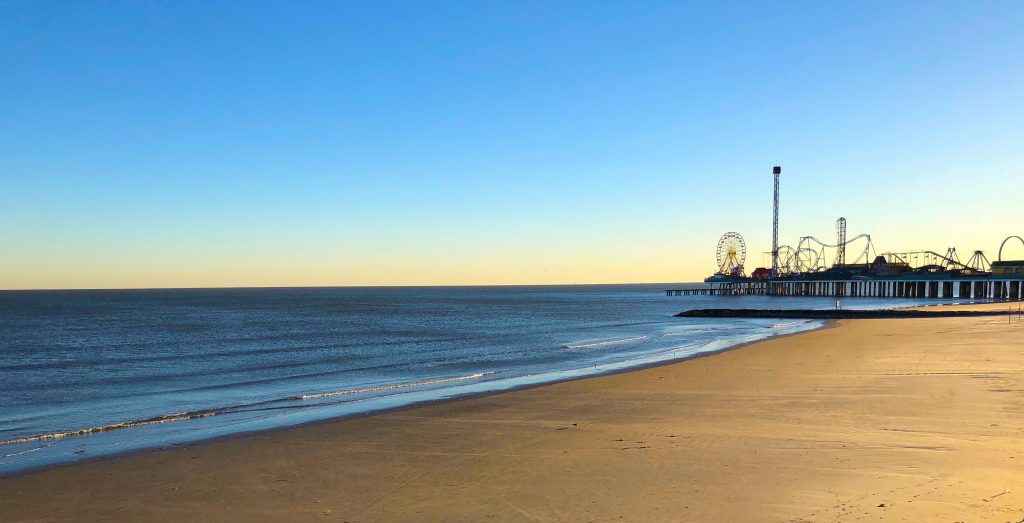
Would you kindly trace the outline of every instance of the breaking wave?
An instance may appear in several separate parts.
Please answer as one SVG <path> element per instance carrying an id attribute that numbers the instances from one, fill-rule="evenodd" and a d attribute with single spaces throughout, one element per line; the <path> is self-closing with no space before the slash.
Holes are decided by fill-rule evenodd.
<path id="1" fill-rule="evenodd" d="M 483 378 L 487 376 L 494 375 L 497 371 L 488 371 L 490 372 L 477 373 L 460 377 L 442 378 L 421 381 L 352 389 L 321 393 L 309 394 L 291 397 L 287 400 L 304 400 L 326 398 L 348 395 L 393 390 L 421 386 L 425 386 Z"/>
<path id="2" fill-rule="evenodd" d="M 487 371 L 463 376 L 449 377 L 368 387 L 299 395 L 253 403 L 190 411 L 110 424 L 96 427 L 20 437 L 0 441 L 0 446 L 62 439 L 128 428 L 179 421 L 206 418 L 219 415 L 241 412 L 251 408 L 275 403 L 304 401 L 342 396 L 395 390 L 480 379 L 496 374 L 498 371 Z M 22 453 L 4 455 L 4 458 Z"/>
<path id="3" fill-rule="evenodd" d="M 791 322 L 787 322 L 773 323 L 768 327 L 772 329 L 787 328 L 792 327 L 802 324 L 806 321 L 802 320 L 800 321 Z"/>
<path id="4" fill-rule="evenodd" d="M 637 337 L 624 338 L 609 340 L 576 344 L 570 344 L 563 346 L 568 349 L 575 349 L 588 348 L 611 345 L 630 342 L 631 341 L 635 341 L 647 338 L 647 336 L 635 336 Z"/>

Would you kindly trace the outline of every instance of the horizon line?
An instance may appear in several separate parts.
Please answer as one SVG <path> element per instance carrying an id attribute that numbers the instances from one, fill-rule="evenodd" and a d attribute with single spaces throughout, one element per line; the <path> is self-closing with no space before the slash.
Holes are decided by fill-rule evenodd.
<path id="1" fill-rule="evenodd" d="M 257 289 L 341 289 L 402 288 L 434 288 L 457 287 L 463 288 L 484 287 L 549 287 L 582 286 L 644 285 L 671 285 L 704 283 L 699 281 L 685 282 L 611 282 L 595 283 L 591 282 L 577 283 L 547 283 L 539 284 L 523 283 L 501 284 L 447 284 L 425 285 L 405 285 L 401 284 L 387 285 L 327 285 L 231 286 L 185 287 L 98 287 L 44 288 L 0 289 L 0 293 L 17 292 L 77 291 L 135 291 L 158 290 L 234 290 Z"/>

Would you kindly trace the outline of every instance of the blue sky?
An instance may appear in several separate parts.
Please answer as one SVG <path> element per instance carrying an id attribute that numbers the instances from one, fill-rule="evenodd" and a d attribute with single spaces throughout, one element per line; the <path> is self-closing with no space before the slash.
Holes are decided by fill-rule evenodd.
<path id="1" fill-rule="evenodd" d="M 1004 236 L 1024 233 L 1024 147 L 1024 6 L 1017 2 L 760 2 L 754 3 L 562 2 L 152 2 L 0 2 L 0 185 L 0 288 L 617 282 L 695 280 L 714 270 L 714 243 L 726 230 L 740 231 L 756 254 L 769 249 L 771 166 L 783 165 L 782 240 L 793 243 L 804 234 L 831 237 L 836 217 L 847 217 L 851 233 L 870 232 L 881 251 L 921 248 L 995 251 Z"/>

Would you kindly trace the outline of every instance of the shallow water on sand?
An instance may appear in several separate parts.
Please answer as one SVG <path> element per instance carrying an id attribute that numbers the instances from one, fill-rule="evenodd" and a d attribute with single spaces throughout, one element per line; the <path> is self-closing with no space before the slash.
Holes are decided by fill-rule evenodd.
<path id="1" fill-rule="evenodd" d="M 457 396 L 595 374 L 720 350 L 745 342 L 819 327 L 821 321 L 673 318 L 678 311 L 704 307 L 761 308 L 833 308 L 832 298 L 706 297 L 666 297 L 663 290 L 681 284 L 504 287 L 237 289 L 0 292 L 0 473 L 243 432 L 295 424 Z M 855 298 L 843 300 L 847 308 L 875 308 L 915 304 L 907 300 Z"/>

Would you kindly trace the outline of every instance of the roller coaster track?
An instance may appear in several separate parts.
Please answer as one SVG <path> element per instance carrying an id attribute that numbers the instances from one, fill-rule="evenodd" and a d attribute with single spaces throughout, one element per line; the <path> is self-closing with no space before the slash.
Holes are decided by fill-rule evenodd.
<path id="1" fill-rule="evenodd" d="M 820 249 L 819 258 L 819 262 L 825 259 L 825 248 L 837 249 L 844 248 L 861 239 L 866 239 L 865 247 L 859 256 L 854 260 L 852 264 L 871 263 L 870 252 L 873 248 L 870 234 L 860 234 L 847 240 L 841 244 L 830 244 L 822 241 L 812 236 L 806 236 L 801 238 L 796 251 L 798 254 L 803 249 L 810 249 L 818 253 L 817 249 L 810 247 L 812 243 L 817 245 Z"/>
<path id="2" fill-rule="evenodd" d="M 779 245 L 778 252 L 779 273 L 785 275 L 817 272 L 826 269 L 826 249 L 842 249 L 860 240 L 866 240 L 864 248 L 854 261 L 845 265 L 871 264 L 873 260 L 871 254 L 874 248 L 870 234 L 860 234 L 842 242 L 845 230 L 840 229 L 839 235 L 840 243 L 834 244 L 824 242 L 813 236 L 802 236 L 795 248 L 789 245 Z M 974 273 L 983 273 L 990 270 L 991 263 L 982 251 L 975 251 L 972 257 L 965 263 L 960 261 L 955 248 L 950 247 L 945 256 L 934 251 L 926 250 L 880 253 L 888 264 L 903 264 L 912 269 L 919 269 L 925 267 L 939 267 L 946 270 L 959 270 Z M 999 249 L 999 258 L 1001 262 L 1006 244 L 1012 240 L 1017 240 L 1024 244 L 1024 239 L 1020 236 L 1010 236 L 1004 240 Z M 837 255 L 836 261 L 846 257 Z"/>
<path id="3" fill-rule="evenodd" d="M 924 251 L 886 252 L 881 255 L 890 263 L 898 262 L 903 263 L 912 268 L 919 257 L 924 257 L 925 265 L 940 265 L 947 268 L 952 268 L 964 270 L 976 270 L 976 269 L 959 261 L 937 253 L 933 251 Z M 939 263 L 940 261 L 945 263 Z"/>

